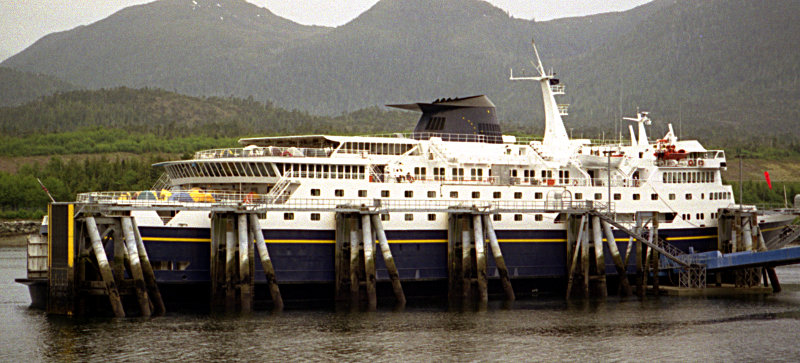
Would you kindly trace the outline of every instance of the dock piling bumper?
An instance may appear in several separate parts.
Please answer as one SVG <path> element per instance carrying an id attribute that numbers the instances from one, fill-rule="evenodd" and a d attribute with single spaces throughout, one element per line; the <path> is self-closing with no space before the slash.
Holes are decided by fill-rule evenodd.
<path id="1" fill-rule="evenodd" d="M 251 213 L 249 217 L 250 222 L 249 227 L 254 237 L 256 246 L 261 260 L 262 268 L 263 268 L 275 311 L 281 311 L 283 308 L 283 302 L 281 294 L 277 281 L 274 268 L 272 263 L 257 214 Z"/>
<path id="2" fill-rule="evenodd" d="M 402 307 L 406 304 L 406 300 L 399 277 L 399 273 L 396 266 L 379 214 L 371 214 L 370 216 L 373 228 L 378 240 L 386 267 L 391 281 L 394 294 L 397 301 L 397 305 Z"/>
<path id="3" fill-rule="evenodd" d="M 147 317 L 151 316 L 150 302 L 138 252 L 137 244 L 135 235 L 133 231 L 133 225 L 130 217 L 122 217 L 121 222 L 126 248 L 126 255 L 128 258 L 136 292 L 142 316 Z"/>
<path id="4" fill-rule="evenodd" d="M 376 282 L 375 269 L 375 243 L 371 226 L 371 220 L 369 214 L 361 214 L 362 237 L 364 256 L 365 281 L 368 305 L 369 310 L 375 310 L 377 307 Z"/>
<path id="5" fill-rule="evenodd" d="M 488 214 L 482 215 L 483 222 L 483 226 L 486 232 L 492 252 L 496 266 L 498 270 L 507 301 L 515 301 L 515 294 L 509 276 L 508 269 L 505 262 L 492 222 Z"/>
<path id="6" fill-rule="evenodd" d="M 619 286 L 618 290 L 622 296 L 628 296 L 631 294 L 631 290 L 627 275 L 626 264 L 624 263 L 619 251 L 611 226 L 606 222 L 602 220 L 602 226 L 608 242 L 609 250 L 613 259 L 619 280 Z"/>
<path id="7" fill-rule="evenodd" d="M 86 218 L 86 222 L 87 232 L 90 238 L 93 252 L 97 260 L 99 269 L 110 301 L 113 313 L 117 317 L 125 317 L 125 313 L 122 304 L 120 296 L 114 280 L 114 276 L 107 258 L 96 223 L 95 218 L 90 216 Z"/>
<path id="8" fill-rule="evenodd" d="M 477 283 L 479 302 L 484 309 L 488 302 L 488 288 L 486 258 L 485 249 L 484 230 L 481 215 L 476 213 L 473 217 L 473 229 L 476 260 L 476 267 L 475 271 L 477 279 Z"/>

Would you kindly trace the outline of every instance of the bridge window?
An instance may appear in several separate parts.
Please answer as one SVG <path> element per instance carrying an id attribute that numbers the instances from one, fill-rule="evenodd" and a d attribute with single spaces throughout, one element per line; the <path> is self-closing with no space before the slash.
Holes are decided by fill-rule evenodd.
<path id="1" fill-rule="evenodd" d="M 462 168 L 453 168 L 452 171 L 452 179 L 456 181 L 463 181 L 464 179 L 464 169 Z"/>

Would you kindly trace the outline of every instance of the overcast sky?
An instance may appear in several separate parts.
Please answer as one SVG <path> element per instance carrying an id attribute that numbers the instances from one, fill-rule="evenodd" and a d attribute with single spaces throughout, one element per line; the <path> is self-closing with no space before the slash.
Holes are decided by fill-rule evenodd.
<path id="1" fill-rule="evenodd" d="M 153 0 L 0 0 L 0 61 L 22 50 L 40 38 L 52 32 L 63 31 L 100 20 L 125 7 L 149 2 Z M 281 16 L 303 24 L 334 26 L 345 24 L 375 4 L 379 0 L 246 0 L 259 6 L 264 7 Z M 606 12 L 626 10 L 652 0 L 486 0 L 494 5 L 508 11 L 513 17 L 541 20 Z"/>

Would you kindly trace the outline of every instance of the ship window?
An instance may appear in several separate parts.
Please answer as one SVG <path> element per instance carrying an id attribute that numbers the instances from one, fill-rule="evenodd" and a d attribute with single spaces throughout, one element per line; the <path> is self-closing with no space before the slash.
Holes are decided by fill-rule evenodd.
<path id="1" fill-rule="evenodd" d="M 472 168 L 470 173 L 472 182 L 473 181 L 482 180 L 483 173 L 483 169 L 477 168 Z"/>
<path id="2" fill-rule="evenodd" d="M 705 195 L 704 193 L 701 193 L 701 199 L 704 199 Z"/>
<path id="3" fill-rule="evenodd" d="M 659 199 L 658 194 L 654 193 L 652 194 L 651 195 L 651 200 L 657 200 Z"/>
<path id="4" fill-rule="evenodd" d="M 436 198 L 436 192 L 434 191 L 428 191 L 427 193 L 427 197 L 430 198 Z"/>
<path id="5" fill-rule="evenodd" d="M 433 168 L 434 178 L 434 180 L 440 181 L 445 179 L 445 168 Z"/>
<path id="6" fill-rule="evenodd" d="M 691 200 L 692 199 L 692 195 L 691 193 L 687 193 L 685 196 L 686 201 L 687 200 Z"/>
<path id="7" fill-rule="evenodd" d="M 251 162 L 248 166 L 249 166 L 252 171 L 254 176 L 261 177 L 263 176 L 256 163 Z M 259 163 L 258 165 L 260 165 Z"/>
<path id="8" fill-rule="evenodd" d="M 285 212 L 287 213 L 284 213 L 284 220 L 294 220 L 294 213 L 289 212 Z"/>
<path id="9" fill-rule="evenodd" d="M 496 199 L 500 199 L 502 195 L 501 192 L 493 192 L 493 198 Z"/>
<path id="10" fill-rule="evenodd" d="M 408 190 L 404 192 L 404 196 L 407 198 L 413 198 L 413 191 Z"/>
<path id="11" fill-rule="evenodd" d="M 493 221 L 501 221 L 502 217 L 501 214 L 493 214 Z"/>
<path id="12" fill-rule="evenodd" d="M 335 192 L 335 196 L 338 197 L 343 197 L 344 195 L 344 190 L 342 189 L 336 189 Z"/>
<path id="13" fill-rule="evenodd" d="M 313 196 L 320 196 L 321 194 L 321 193 L 320 189 L 311 189 L 310 191 L 310 195 Z"/>
<path id="14" fill-rule="evenodd" d="M 453 168 L 452 171 L 452 176 L 453 180 L 458 181 L 463 181 L 464 177 L 464 169 L 462 168 Z"/>
<path id="15" fill-rule="evenodd" d="M 405 221 L 413 221 L 414 218 L 413 214 L 409 213 L 405 214 L 404 217 Z"/>
<path id="16" fill-rule="evenodd" d="M 237 165 L 235 164 L 237 163 L 227 163 L 231 171 L 233 176 L 239 176 L 241 175 Z"/>
<path id="17" fill-rule="evenodd" d="M 601 200 L 602 198 L 602 194 L 600 193 L 595 193 L 594 195 L 594 199 L 597 200 Z"/>
<path id="18" fill-rule="evenodd" d="M 351 166 L 347 165 L 345 166 L 344 167 L 344 177 L 347 179 L 351 179 Z"/>
<path id="19" fill-rule="evenodd" d="M 458 191 L 451 191 L 450 194 L 450 198 L 452 198 L 457 199 L 458 197 Z"/>
<path id="20" fill-rule="evenodd" d="M 536 214 L 535 217 L 535 221 L 543 221 L 543 215 L 541 214 Z"/>
<path id="21" fill-rule="evenodd" d="M 390 191 L 388 190 L 382 190 L 381 193 L 381 197 L 384 198 L 388 198 L 390 195 Z"/>
<path id="22" fill-rule="evenodd" d="M 523 219 L 523 215 L 521 214 L 515 214 L 514 216 L 514 220 L 517 221 L 522 221 Z"/>
<path id="23" fill-rule="evenodd" d="M 581 193 L 576 193 L 575 195 L 575 199 L 578 200 L 582 200 L 583 198 L 583 194 Z"/>
<path id="24" fill-rule="evenodd" d="M 436 219 L 436 214 L 430 213 L 427 215 L 428 221 L 435 221 Z"/>
<path id="25" fill-rule="evenodd" d="M 340 165 L 338 166 L 337 167 L 337 178 L 339 179 L 343 179 L 344 177 L 344 166 Z"/>
<path id="26" fill-rule="evenodd" d="M 311 213 L 310 216 L 310 220 L 315 221 L 319 221 L 321 219 L 320 214 L 321 213 Z"/>
<path id="27" fill-rule="evenodd" d="M 674 200 L 676 199 L 676 195 L 674 193 L 670 193 L 668 197 L 669 197 L 669 200 Z"/>
<path id="28" fill-rule="evenodd" d="M 640 194 L 636 193 L 632 195 L 632 199 L 635 200 L 640 200 Z"/>
<path id="29" fill-rule="evenodd" d="M 415 167 L 414 170 L 414 178 L 420 180 L 425 180 L 426 178 L 426 168 L 424 167 Z"/>
<path id="30" fill-rule="evenodd" d="M 390 215 L 387 213 L 385 213 L 380 215 L 381 217 L 381 221 L 389 221 L 390 219 Z"/>
<path id="31" fill-rule="evenodd" d="M 613 195 L 613 199 L 616 200 L 621 200 L 621 195 L 620 193 L 616 193 Z"/>
<path id="32" fill-rule="evenodd" d="M 367 190 L 359 190 L 358 193 L 358 197 L 363 198 L 367 197 Z"/>
<path id="33" fill-rule="evenodd" d="M 522 199 L 522 192 L 515 192 L 514 195 L 514 199 Z"/>
<path id="34" fill-rule="evenodd" d="M 473 199 L 477 199 L 480 198 L 480 192 L 476 191 L 473 191 L 472 193 L 472 197 Z"/>

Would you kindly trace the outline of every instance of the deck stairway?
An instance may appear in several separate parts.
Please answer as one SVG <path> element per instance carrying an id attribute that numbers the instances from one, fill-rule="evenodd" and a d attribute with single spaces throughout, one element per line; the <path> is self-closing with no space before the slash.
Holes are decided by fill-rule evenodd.
<path id="1" fill-rule="evenodd" d="M 293 177 L 291 172 L 285 172 L 284 174 L 265 196 L 264 202 L 268 204 L 282 204 L 286 202 L 299 185 L 301 183 Z"/>

